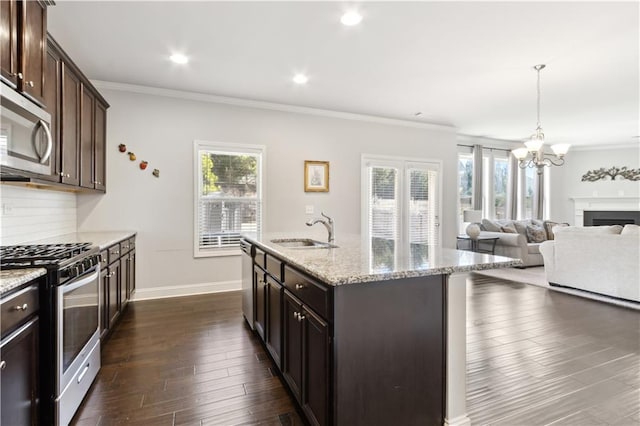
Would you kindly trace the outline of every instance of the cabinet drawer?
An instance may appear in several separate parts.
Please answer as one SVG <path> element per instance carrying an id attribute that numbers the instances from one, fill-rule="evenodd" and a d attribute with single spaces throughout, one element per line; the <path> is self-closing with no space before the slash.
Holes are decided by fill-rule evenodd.
<path id="1" fill-rule="evenodd" d="M 100 268 L 103 269 L 107 267 L 109 263 L 108 252 L 108 250 L 102 250 L 100 254 L 100 259 L 101 257 L 100 264 Z"/>
<path id="2" fill-rule="evenodd" d="M 125 254 L 129 252 L 131 247 L 129 240 L 123 240 L 120 244 L 121 254 Z"/>
<path id="3" fill-rule="evenodd" d="M 135 237 L 130 237 L 128 241 L 129 248 L 130 250 L 134 250 L 135 248 Z"/>
<path id="4" fill-rule="evenodd" d="M 304 303 L 325 319 L 331 318 L 332 308 L 332 303 L 331 299 L 332 293 L 331 289 L 315 282 L 308 277 L 285 265 L 284 269 L 285 281 L 284 280 L 285 287 Z"/>
<path id="5" fill-rule="evenodd" d="M 256 247 L 255 250 L 254 262 L 262 268 L 264 269 L 265 267 L 265 252 L 260 249 Z"/>
<path id="6" fill-rule="evenodd" d="M 269 274 L 277 280 L 281 282 L 283 281 L 283 265 L 281 261 L 275 258 L 268 254 L 266 254 L 266 269 Z"/>
<path id="7" fill-rule="evenodd" d="M 13 329 L 39 309 L 38 289 L 38 285 L 32 285 L 14 294 L 3 300 L 0 306 L 1 316 L 0 321 L 1 329 L 0 333 L 4 335 L 6 331 Z"/>
<path id="8" fill-rule="evenodd" d="M 108 251 L 109 253 L 109 263 L 112 263 L 120 258 L 121 254 L 120 244 L 114 244 L 113 246 L 109 247 Z"/>

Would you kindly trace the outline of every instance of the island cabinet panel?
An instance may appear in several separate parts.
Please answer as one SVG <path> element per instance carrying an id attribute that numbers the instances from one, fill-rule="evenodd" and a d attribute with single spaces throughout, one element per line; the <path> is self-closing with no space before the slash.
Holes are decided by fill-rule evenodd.
<path id="1" fill-rule="evenodd" d="M 302 361 L 302 334 L 303 330 L 301 321 L 299 320 L 302 310 L 302 303 L 293 296 L 292 294 L 285 290 L 283 302 L 284 319 L 283 323 L 284 327 L 284 338 L 283 357 L 282 372 L 284 377 L 296 399 L 300 402 L 302 395 L 302 378 L 303 370 Z"/>
<path id="2" fill-rule="evenodd" d="M 259 266 L 254 266 L 255 299 L 255 313 L 254 328 L 255 330 L 263 341 L 265 340 L 266 316 L 266 283 L 265 272 Z"/>
<path id="3" fill-rule="evenodd" d="M 326 285 L 318 283 L 307 276 L 286 265 L 284 270 L 285 276 L 285 287 L 293 294 L 300 299 L 324 318 L 331 319 L 331 293 L 330 288 Z"/>
<path id="4" fill-rule="evenodd" d="M 267 275 L 266 284 L 266 318 L 265 343 L 267 348 L 278 368 L 281 368 L 282 340 L 282 309 L 283 287 L 281 283 Z"/>
<path id="5" fill-rule="evenodd" d="M 302 319 L 303 329 L 303 380 L 302 407 L 309 420 L 313 424 L 324 425 L 329 423 L 330 359 L 330 343 L 329 324 L 309 310 L 303 307 Z"/>
<path id="6" fill-rule="evenodd" d="M 360 284 L 335 286 L 335 304 L 334 333 L 338 349 L 333 350 L 334 362 L 333 376 L 335 391 L 333 399 L 335 424 L 347 425 L 390 424 L 415 425 L 442 425 L 444 420 L 446 360 L 445 356 L 446 322 L 446 275 L 430 276 Z"/>

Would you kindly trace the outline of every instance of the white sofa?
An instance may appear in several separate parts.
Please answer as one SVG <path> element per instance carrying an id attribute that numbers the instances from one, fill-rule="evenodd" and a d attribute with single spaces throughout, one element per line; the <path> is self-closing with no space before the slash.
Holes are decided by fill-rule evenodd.
<path id="1" fill-rule="evenodd" d="M 545 241 L 539 247 L 544 259 L 545 272 L 548 282 L 552 285 L 567 287 L 640 303 L 640 225 L 625 225 L 624 229 L 618 225 L 612 226 L 576 227 L 554 227 L 555 240 Z"/>
<path id="2" fill-rule="evenodd" d="M 494 238 L 498 238 L 495 248 L 495 255 L 521 259 L 524 267 L 537 266 L 543 265 L 543 258 L 539 250 L 540 242 L 529 242 L 527 237 L 526 228 L 529 225 L 535 225 L 544 228 L 544 222 L 536 220 L 493 220 L 483 219 L 480 225 L 481 228 L 480 237 Z M 511 227 L 516 233 L 510 233 L 504 232 L 500 229 L 506 226 Z M 549 222 L 554 224 L 556 222 Z M 548 235 L 545 239 L 549 238 Z"/>

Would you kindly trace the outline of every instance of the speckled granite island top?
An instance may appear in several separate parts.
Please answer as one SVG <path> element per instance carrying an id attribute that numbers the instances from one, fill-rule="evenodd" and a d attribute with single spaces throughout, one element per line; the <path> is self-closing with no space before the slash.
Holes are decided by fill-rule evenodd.
<path id="1" fill-rule="evenodd" d="M 292 234 L 264 234 L 259 238 L 246 233 L 244 238 L 268 252 L 325 283 L 333 286 L 434 275 L 447 275 L 452 273 L 501 268 L 522 265 L 521 261 L 517 259 L 417 244 L 406 247 L 397 247 L 392 240 L 379 239 L 372 244 L 362 240 L 360 236 L 354 235 L 337 237 L 335 242 L 336 248 L 295 248 L 285 247 L 271 241 L 278 239 L 309 238 L 309 234 L 304 235 Z"/>
<path id="2" fill-rule="evenodd" d="M 0 270 L 0 296 L 2 296 L 14 289 L 23 285 L 37 278 L 46 274 L 46 269 L 42 268 L 31 268 L 27 269 L 18 269 Z"/>
<path id="3" fill-rule="evenodd" d="M 98 247 L 102 250 L 118 242 L 136 235 L 136 231 L 106 231 L 102 232 L 79 232 L 61 235 L 31 242 L 34 244 L 52 244 L 75 243 L 82 243 L 89 242 Z"/>

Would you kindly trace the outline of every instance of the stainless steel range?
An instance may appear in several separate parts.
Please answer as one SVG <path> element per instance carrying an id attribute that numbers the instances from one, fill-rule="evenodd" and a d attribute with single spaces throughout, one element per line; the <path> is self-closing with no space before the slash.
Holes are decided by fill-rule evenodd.
<path id="1" fill-rule="evenodd" d="M 48 280 L 45 288 L 40 288 L 41 324 L 41 359 L 43 363 L 42 375 L 41 416 L 45 424 L 68 425 L 100 369 L 99 310 L 99 249 L 88 243 L 70 244 L 24 245 L 0 247 L 0 267 L 7 269 L 31 267 L 46 267 Z"/>

